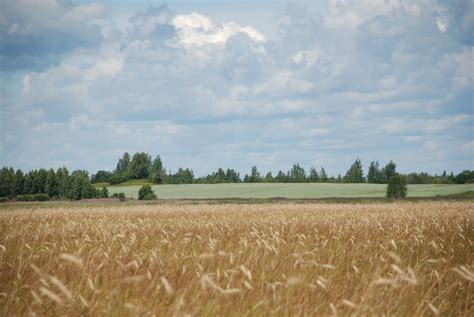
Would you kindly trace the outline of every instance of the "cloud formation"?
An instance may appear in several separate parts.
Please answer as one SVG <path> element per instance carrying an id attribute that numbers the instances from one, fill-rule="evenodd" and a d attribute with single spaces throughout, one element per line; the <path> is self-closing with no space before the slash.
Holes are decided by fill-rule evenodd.
<path id="1" fill-rule="evenodd" d="M 474 119 L 472 111 L 473 79 L 472 13 L 458 9 L 472 5 L 464 0 L 450 5 L 436 2 L 366 1 L 330 1 L 319 7 L 292 5 L 280 9 L 273 23 L 279 24 L 278 36 L 270 38 L 252 26 L 233 21 L 218 23 L 198 11 L 176 12 L 163 5 L 138 11 L 120 28 L 110 19 L 94 25 L 93 21 L 102 15 L 103 8 L 99 5 L 73 6 L 64 2 L 49 1 L 48 5 L 54 8 L 47 16 L 26 16 L 9 1 L 8 27 L 19 21 L 23 30 L 34 24 L 39 35 L 61 41 L 59 29 L 63 27 L 68 36 L 75 39 L 73 47 L 67 43 L 56 50 L 53 44 L 45 43 L 45 53 L 33 53 L 31 45 L 25 45 L 23 54 L 38 62 L 22 65 L 28 72 L 20 77 L 17 100 L 2 106 L 4 129 L 2 140 L 2 162 L 34 167 L 52 162 L 91 169 L 111 168 L 122 151 L 145 151 L 161 155 L 172 169 L 186 165 L 194 168 L 197 174 L 206 173 L 218 166 L 230 166 L 246 172 L 253 163 L 266 170 L 286 169 L 295 161 L 305 165 L 325 166 L 331 173 L 341 173 L 358 156 L 366 161 L 394 159 L 404 171 L 473 168 L 472 140 Z M 23 49 L 14 42 L 26 38 L 19 33 L 5 40 L 6 52 L 0 50 L 4 63 L 19 63 L 8 51 Z M 51 53 L 60 56 L 44 68 Z M 32 153 L 36 153 L 37 162 L 26 160 Z M 34 134 L 41 146 L 29 139 Z M 85 34 L 75 34 L 80 25 Z M 16 67 L 9 67 L 3 72 L 14 72 Z M 54 18 L 57 22 L 52 26 L 47 23 Z"/>
<path id="2" fill-rule="evenodd" d="M 101 28 L 92 22 L 103 16 L 105 8 L 99 4 L 94 4 L 74 6 L 71 1 L 63 0 L 42 1 L 20 0 L 4 0 L 0 5 L 0 69 L 5 70 L 30 69 L 34 68 L 40 69 L 58 62 L 57 57 L 76 48 L 93 47 L 99 45 L 102 39 Z"/>

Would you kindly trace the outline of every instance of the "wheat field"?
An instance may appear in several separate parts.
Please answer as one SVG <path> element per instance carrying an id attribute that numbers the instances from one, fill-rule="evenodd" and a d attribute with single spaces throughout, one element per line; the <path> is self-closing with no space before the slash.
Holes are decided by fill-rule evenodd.
<path id="1" fill-rule="evenodd" d="M 473 284 L 474 280 L 473 235 L 474 204 L 470 202 L 398 202 L 381 204 L 186 204 L 84 207 L 39 209 L 30 207 L 1 210 L 0 215 L 0 315 L 5 316 L 105 316 L 220 316 L 224 315 L 277 316 L 341 315 L 452 316 L 474 316 Z"/>

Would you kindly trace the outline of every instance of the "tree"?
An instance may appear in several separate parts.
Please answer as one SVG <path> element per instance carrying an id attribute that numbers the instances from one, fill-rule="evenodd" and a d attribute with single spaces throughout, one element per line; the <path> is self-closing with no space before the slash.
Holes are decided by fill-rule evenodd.
<path id="1" fill-rule="evenodd" d="M 226 172 L 225 178 L 226 182 L 231 183 L 237 183 L 241 182 L 239 173 L 234 170 L 235 169 L 230 169 L 228 168 Z"/>
<path id="2" fill-rule="evenodd" d="M 138 153 L 135 153 L 132 158 L 128 167 L 128 174 L 131 179 L 140 179 L 147 178 L 150 174 L 151 169 L 152 165 L 151 157 L 149 154 L 142 152 Z"/>
<path id="3" fill-rule="evenodd" d="M 276 177 L 275 175 L 274 181 L 278 183 L 286 183 L 288 182 L 288 178 L 286 174 L 283 171 L 279 170 L 279 172 L 278 172 Z"/>
<path id="4" fill-rule="evenodd" d="M 100 183 L 109 182 L 111 177 L 112 177 L 112 173 L 108 171 L 103 170 L 99 170 L 96 174 L 92 175 L 91 180 L 92 183 Z"/>
<path id="5" fill-rule="evenodd" d="M 153 183 L 158 184 L 163 184 L 165 181 L 166 175 L 166 171 L 164 167 L 161 159 L 159 155 L 157 155 L 152 164 L 150 174 L 150 179 Z"/>
<path id="6" fill-rule="evenodd" d="M 347 183 L 364 183 L 365 181 L 363 174 L 362 164 L 359 158 L 357 158 L 346 173 L 344 180 Z"/>
<path id="7" fill-rule="evenodd" d="M 45 192 L 47 173 L 46 169 L 43 168 L 39 169 L 36 175 L 35 180 L 37 191 L 34 193 L 45 193 Z"/>
<path id="8" fill-rule="evenodd" d="M 141 200 L 152 200 L 157 199 L 157 197 L 149 184 L 144 184 L 140 189 L 138 193 L 138 199 Z"/>
<path id="9" fill-rule="evenodd" d="M 386 165 L 382 170 L 385 179 L 383 180 L 388 183 L 393 176 L 397 174 L 396 169 L 396 165 L 391 159 L 390 162 L 386 164 Z"/>
<path id="10" fill-rule="evenodd" d="M 327 182 L 328 181 L 328 177 L 326 172 L 324 168 L 322 167 L 321 167 L 319 175 L 320 176 L 320 180 L 323 182 Z"/>
<path id="11" fill-rule="evenodd" d="M 59 196 L 59 186 L 55 173 L 53 169 L 49 169 L 47 173 L 45 188 L 45 193 L 49 195 L 49 197 L 53 198 Z"/>
<path id="12" fill-rule="evenodd" d="M 58 191 L 59 197 L 63 198 L 67 198 L 70 188 L 70 178 L 68 169 L 65 167 L 58 168 L 56 172 L 56 177 L 58 184 Z"/>
<path id="13" fill-rule="evenodd" d="M 192 184 L 194 179 L 194 175 L 193 171 L 188 168 L 184 169 L 183 168 L 179 168 L 177 172 L 174 174 L 170 174 L 169 178 L 171 183 L 174 184 Z"/>
<path id="14" fill-rule="evenodd" d="M 99 191 L 101 192 L 99 193 L 101 198 L 107 198 L 109 197 L 109 193 L 107 188 L 105 187 L 101 187 L 103 188 Z"/>
<path id="15" fill-rule="evenodd" d="M 387 186 L 387 192 L 386 194 L 388 198 L 399 198 L 406 197 L 407 193 L 407 187 L 406 180 L 401 175 L 397 174 L 394 174 L 390 179 Z"/>
<path id="16" fill-rule="evenodd" d="M 273 176 L 271 171 L 269 171 L 265 176 L 263 180 L 263 182 L 268 183 L 272 183 L 273 181 Z"/>
<path id="17" fill-rule="evenodd" d="M 379 166 L 379 162 L 377 161 L 372 161 L 370 164 L 368 171 L 367 178 L 367 182 L 369 183 L 373 183 L 380 184 L 385 182 L 385 176 Z"/>
<path id="18" fill-rule="evenodd" d="M 293 164 L 293 166 L 291 170 L 290 171 L 290 182 L 295 183 L 304 183 L 306 180 L 305 170 L 298 164 Z"/>
<path id="19" fill-rule="evenodd" d="M 24 175 L 22 171 L 23 170 L 18 169 L 17 170 L 15 173 L 13 180 L 13 194 L 14 196 L 21 195 L 23 194 L 24 186 Z"/>
<path id="20" fill-rule="evenodd" d="M 320 178 L 319 175 L 314 167 L 311 167 L 310 170 L 309 178 L 309 182 L 314 183 L 320 182 Z"/>
<path id="21" fill-rule="evenodd" d="M 14 188 L 13 184 L 14 178 L 14 172 L 12 168 L 3 167 L 0 171 L 0 197 L 13 197 L 14 193 Z"/>
<path id="22" fill-rule="evenodd" d="M 250 177 L 246 175 L 246 182 L 250 183 L 254 183 L 261 182 L 262 178 L 260 172 L 258 171 L 256 166 L 252 166 Z"/>
<path id="23" fill-rule="evenodd" d="M 116 167 L 115 172 L 117 174 L 126 174 L 128 171 L 129 166 L 130 162 L 130 156 L 128 152 L 125 152 L 122 157 L 118 162 Z"/>

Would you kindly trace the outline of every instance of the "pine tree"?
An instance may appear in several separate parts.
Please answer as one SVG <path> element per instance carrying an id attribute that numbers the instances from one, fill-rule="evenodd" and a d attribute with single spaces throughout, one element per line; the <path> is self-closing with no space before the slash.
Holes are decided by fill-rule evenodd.
<path id="1" fill-rule="evenodd" d="M 50 169 L 47 173 L 45 188 L 45 193 L 48 194 L 51 198 L 60 196 L 59 195 L 59 186 L 55 173 L 53 169 Z"/>
<path id="2" fill-rule="evenodd" d="M 346 173 L 344 180 L 347 183 L 364 183 L 365 181 L 363 174 L 362 164 L 359 158 L 357 158 L 350 168 Z"/>

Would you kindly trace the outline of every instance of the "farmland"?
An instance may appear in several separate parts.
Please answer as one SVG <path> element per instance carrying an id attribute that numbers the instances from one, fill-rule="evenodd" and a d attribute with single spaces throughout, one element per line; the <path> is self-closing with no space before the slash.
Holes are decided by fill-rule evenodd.
<path id="1" fill-rule="evenodd" d="M 114 315 L 175 316 L 194 315 L 277 315 L 427 315 L 470 316 L 474 315 L 473 292 L 474 273 L 473 256 L 473 229 L 474 207 L 472 201 L 456 202 L 408 202 L 361 204 L 288 203 L 270 204 L 181 204 L 88 206 L 73 205 L 69 207 L 38 209 L 33 206 L 13 209 L 4 206 L 0 213 L 0 315 Z"/>
<path id="2" fill-rule="evenodd" d="M 318 183 L 299 183 L 291 184 L 275 183 L 271 184 L 265 183 L 257 183 L 255 184 L 245 183 L 239 184 L 196 184 L 174 185 L 156 185 L 152 186 L 158 198 L 171 199 L 213 199 L 236 198 L 271 198 L 278 197 L 300 199 L 309 198 L 348 197 L 352 198 L 361 197 L 384 197 L 386 193 L 386 185 L 380 184 L 340 184 Z M 474 191 L 474 184 L 467 184 L 463 185 L 408 185 L 408 197 L 431 197 L 439 195 L 447 195 L 460 193 L 470 191 Z M 115 186 L 108 187 L 110 193 L 124 192 L 127 197 L 133 198 L 137 198 L 138 192 L 140 185 L 132 185 L 130 186 Z"/>

